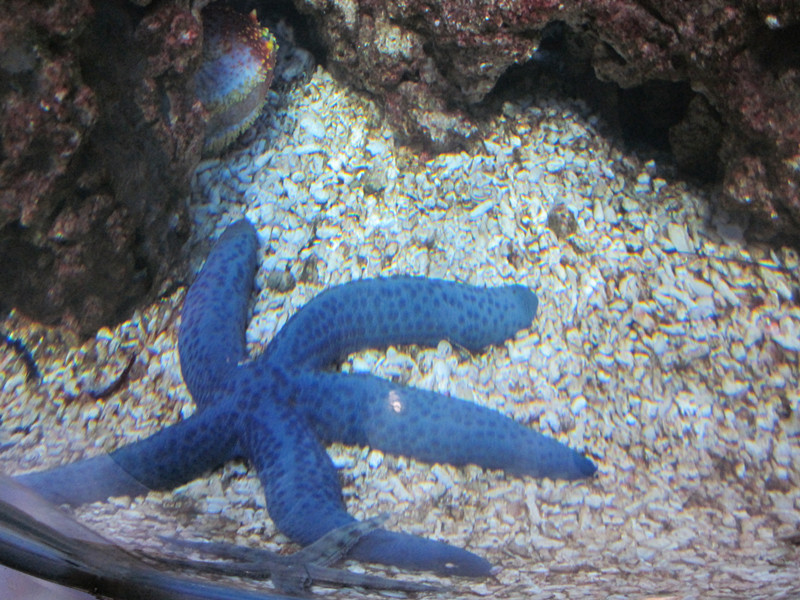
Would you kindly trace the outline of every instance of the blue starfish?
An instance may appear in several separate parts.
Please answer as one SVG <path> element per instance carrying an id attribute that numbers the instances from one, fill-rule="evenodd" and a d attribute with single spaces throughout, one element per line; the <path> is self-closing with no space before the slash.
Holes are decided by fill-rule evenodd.
<path id="1" fill-rule="evenodd" d="M 345 510 L 337 473 L 323 446 L 334 442 L 363 445 L 427 461 L 464 465 L 470 463 L 519 475 L 571 479 L 593 476 L 597 467 L 583 455 L 488 408 L 437 393 L 406 387 L 366 374 L 343 374 L 328 370 L 354 351 L 394 344 L 434 345 L 444 338 L 473 352 L 508 339 L 517 331 L 530 326 L 537 308 L 537 297 L 524 286 L 482 288 L 440 280 L 406 277 L 355 281 L 323 292 L 293 316 L 260 356 L 247 362 L 245 339 L 249 299 L 256 268 L 257 236 L 252 224 L 243 220 L 226 229 L 186 297 L 179 336 L 180 369 L 198 410 L 192 417 L 109 454 L 19 478 L 51 500 L 79 504 L 116 495 L 145 493 L 150 489 L 169 489 L 185 483 L 239 456 L 255 466 L 265 490 L 268 510 L 279 530 L 302 545 L 310 544 L 328 532 L 355 521 Z M 414 569 L 469 576 L 488 576 L 491 566 L 485 559 L 451 545 L 402 533 L 379 529 L 364 536 L 349 553 L 350 558 Z"/>

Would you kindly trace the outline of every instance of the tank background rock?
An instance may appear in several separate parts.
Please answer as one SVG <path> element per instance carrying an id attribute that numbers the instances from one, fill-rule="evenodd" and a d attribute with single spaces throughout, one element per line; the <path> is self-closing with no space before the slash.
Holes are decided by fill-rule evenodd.
<path id="1" fill-rule="evenodd" d="M 202 40 L 201 23 L 191 14 L 188 0 L 163 0 L 143 9 L 127 1 L 56 0 L 44 4 L 14 0 L 0 17 L 0 99 L 2 106 L 0 129 L 0 304 L 7 309 L 13 307 L 44 323 L 65 325 L 84 335 L 124 317 L 135 305 L 155 295 L 180 262 L 181 246 L 187 235 L 186 201 L 190 177 L 199 159 L 204 132 L 203 109 L 194 96 L 192 78 L 199 59 Z"/>
<path id="2" fill-rule="evenodd" d="M 677 121 L 658 124 L 683 172 L 716 180 L 720 205 L 750 214 L 755 233 L 796 242 L 800 232 L 800 0 L 746 0 L 733 7 L 720 0 L 642 2 L 635 0 L 521 0 L 290 0 L 317 26 L 330 70 L 347 83 L 379 99 L 403 141 L 437 151 L 454 148 L 481 137 L 480 106 L 511 67 L 530 63 L 547 27 L 562 22 L 589 67 L 575 72 L 592 72 L 599 78 L 585 86 L 597 97 L 624 113 L 641 96 L 653 117 L 659 113 L 659 90 L 689 90 Z M 0 308 L 15 307 L 45 323 L 66 324 L 84 335 L 125 316 L 131 309 L 156 295 L 180 263 L 180 249 L 188 231 L 185 202 L 191 175 L 200 157 L 205 113 L 193 94 L 193 77 L 202 49 L 202 26 L 191 11 L 190 0 L 53 0 L 45 4 L 6 0 L 0 28 Z"/>
<path id="3" fill-rule="evenodd" d="M 546 25 L 562 21 L 587 44 L 591 66 L 600 80 L 613 82 L 625 90 L 653 82 L 686 82 L 703 101 L 687 103 L 685 123 L 676 123 L 668 136 L 678 163 L 692 176 L 701 175 L 720 181 L 718 198 L 725 208 L 750 214 L 756 229 L 769 236 L 798 236 L 800 230 L 800 3 L 796 0 L 746 0 L 733 6 L 722 0 L 703 0 L 691 3 L 674 0 L 529 0 L 517 2 L 493 0 L 294 0 L 297 9 L 313 17 L 328 48 L 328 67 L 344 81 L 380 99 L 404 140 L 439 151 L 460 146 L 480 131 L 470 110 L 489 93 L 501 75 L 511 66 L 531 59 Z M 702 151 L 717 157 L 703 165 L 692 165 Z M 714 136 L 703 144 L 700 136 L 704 131 Z"/>

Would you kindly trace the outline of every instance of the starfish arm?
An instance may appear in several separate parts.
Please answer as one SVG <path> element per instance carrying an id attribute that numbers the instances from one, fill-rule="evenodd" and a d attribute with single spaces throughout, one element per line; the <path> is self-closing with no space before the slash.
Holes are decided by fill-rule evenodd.
<path id="1" fill-rule="evenodd" d="M 406 533 L 379 529 L 364 536 L 348 553 L 348 558 L 366 562 L 392 565 L 402 569 L 422 571 L 431 571 L 443 576 L 457 576 L 483 578 L 492 575 L 492 565 L 485 559 L 466 550 L 438 541 Z"/>
<path id="2" fill-rule="evenodd" d="M 592 476 L 597 468 L 588 458 L 554 439 L 534 431 L 495 411 L 466 401 L 429 391 L 403 386 L 366 374 L 343 375 L 333 373 L 302 373 L 297 401 L 313 424 L 319 436 L 327 443 L 337 441 L 348 444 L 367 445 L 390 453 L 413 457 L 426 462 L 438 462 L 456 465 L 475 464 L 485 468 L 502 469 L 509 473 L 557 479 L 576 479 Z"/>
<path id="3" fill-rule="evenodd" d="M 208 404 L 225 377 L 246 355 L 245 332 L 249 316 L 248 305 L 255 273 L 258 242 L 255 229 L 247 220 L 240 220 L 226 229 L 210 253 L 203 268 L 188 292 L 185 299 L 179 336 L 179 350 L 181 369 L 184 380 L 196 403 L 202 408 Z"/>
<path id="4" fill-rule="evenodd" d="M 442 591 L 442 589 L 423 584 L 367 575 L 329 567 L 344 558 L 353 547 L 369 533 L 377 530 L 388 515 L 384 514 L 364 521 L 351 520 L 348 524 L 332 530 L 310 545 L 292 554 L 280 555 L 266 550 L 222 543 L 189 541 L 159 536 L 165 543 L 199 552 L 217 560 L 212 561 L 184 559 L 160 559 L 160 563 L 207 573 L 215 573 L 260 579 L 272 576 L 277 572 L 295 582 L 303 582 L 308 578 L 312 584 L 325 583 L 373 588 L 378 589 L 426 592 Z M 417 553 L 407 553 L 413 556 Z"/>
<path id="5" fill-rule="evenodd" d="M 259 360 L 268 360 L 296 368 L 317 368 L 326 367 L 361 349 L 400 344 L 436 345 L 439 341 L 445 339 L 475 352 L 489 345 L 501 343 L 532 323 L 537 307 L 537 297 L 527 287 L 517 285 L 487 288 L 434 279 L 401 276 L 397 277 L 354 281 L 325 291 L 313 299 L 294 315 L 275 337 Z"/>
<path id="6" fill-rule="evenodd" d="M 269 514 L 280 531 L 296 542 L 306 545 L 314 542 L 332 530 L 352 523 L 355 519 L 347 513 L 342 498 L 338 475 L 329 457 L 304 419 L 286 403 L 263 402 L 257 414 L 246 420 L 242 446 L 257 471 L 264 487 Z M 403 533 L 376 530 L 365 535 L 348 554 L 350 558 L 420 570 L 430 570 L 443 574 L 473 576 L 487 576 L 492 568 L 487 561 L 467 551 L 439 542 Z M 279 397 L 274 389 L 261 397 Z"/>
<path id="7" fill-rule="evenodd" d="M 224 410 L 213 407 L 139 441 L 134 442 L 115 451 L 43 471 L 17 476 L 16 480 L 34 490 L 52 502 L 78 505 L 119 495 L 142 495 L 153 489 L 170 489 L 186 483 L 219 466 L 238 455 L 236 431 Z"/>

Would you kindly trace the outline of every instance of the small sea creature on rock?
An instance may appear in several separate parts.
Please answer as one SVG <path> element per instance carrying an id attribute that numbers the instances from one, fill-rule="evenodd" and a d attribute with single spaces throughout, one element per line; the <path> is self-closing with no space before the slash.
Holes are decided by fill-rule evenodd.
<path id="1" fill-rule="evenodd" d="M 190 418 L 116 451 L 43 472 L 21 476 L 19 480 L 53 501 L 79 504 L 118 495 L 134 495 L 179 486 L 235 458 L 244 458 L 254 466 L 264 487 L 268 511 L 280 531 L 305 546 L 354 521 L 344 505 L 339 476 L 324 446 L 335 442 L 365 446 L 422 460 L 505 470 L 510 474 L 566 479 L 590 478 L 597 468 L 586 456 L 487 407 L 430 391 L 403 386 L 368 374 L 346 374 L 330 370 L 350 354 L 367 348 L 404 344 L 436 345 L 442 338 L 473 352 L 504 341 L 532 323 L 539 303 L 533 291 L 519 285 L 485 288 L 419 276 L 357 280 L 320 293 L 292 317 L 258 357 L 247 360 L 245 337 L 249 302 L 255 274 L 258 239 L 254 227 L 244 219 L 230 226 L 218 241 L 185 299 L 178 344 L 183 378 L 198 408 Z M 348 553 L 349 558 L 453 575 L 488 577 L 492 567 L 485 559 L 463 549 L 405 533 L 377 529 L 362 536 Z"/>
<path id="2" fill-rule="evenodd" d="M 255 12 L 245 15 L 226 7 L 219 7 L 213 4 L 203 11 L 204 34 L 202 63 L 195 77 L 197 95 L 208 113 L 203 155 L 208 156 L 219 154 L 252 124 L 262 109 L 273 75 L 277 53 L 277 44 L 270 32 L 259 24 Z"/>

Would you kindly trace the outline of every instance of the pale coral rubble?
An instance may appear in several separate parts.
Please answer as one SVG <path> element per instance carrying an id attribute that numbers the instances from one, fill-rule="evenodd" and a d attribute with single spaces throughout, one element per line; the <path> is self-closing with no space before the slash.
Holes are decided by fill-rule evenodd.
<path id="1" fill-rule="evenodd" d="M 470 151 L 424 159 L 397 145 L 376 108 L 317 70 L 310 82 L 291 91 L 225 159 L 203 162 L 194 183 L 195 256 L 201 262 L 213 237 L 244 214 L 257 226 L 261 237 L 259 291 L 247 337 L 256 353 L 295 311 L 323 288 L 352 279 L 404 273 L 453 279 L 478 284 L 524 283 L 540 295 L 540 311 L 532 329 L 482 355 L 471 355 L 444 342 L 435 348 L 402 347 L 353 355 L 343 369 L 363 371 L 486 404 L 589 453 L 599 465 L 599 476 L 591 482 L 570 483 L 510 478 L 499 472 L 427 465 L 365 449 L 334 447 L 329 451 L 342 471 L 349 510 L 358 517 L 392 512 L 390 526 L 450 542 L 486 556 L 503 569 L 493 581 L 452 581 L 457 590 L 498 598 L 773 598 L 800 593 L 800 550 L 781 540 L 800 528 L 800 438 L 798 258 L 794 251 L 750 245 L 724 214 L 714 213 L 698 189 L 658 177 L 657 165 L 623 153 L 598 133 L 595 119 L 579 104 L 541 100 L 506 104 Z M 10 352 L 0 355 L 2 472 L 15 472 L 72 460 L 142 437 L 191 413 L 192 403 L 179 374 L 176 343 L 183 290 L 76 349 L 12 315 L 5 324 L 33 347 L 44 379 L 38 386 L 26 381 L 23 361 Z M 280 548 L 287 543 L 269 520 L 257 479 L 242 465 L 229 465 L 221 472 L 171 493 L 152 493 L 145 499 L 118 499 L 81 508 L 77 513 L 108 536 L 158 549 L 155 533 Z M 107 385 L 132 356 L 135 360 L 120 390 L 96 401 L 87 392 Z M 268 274 L 288 268 L 298 282 L 287 294 L 266 287 Z M 334 597 L 361 597 L 361 591 L 338 592 Z"/>

